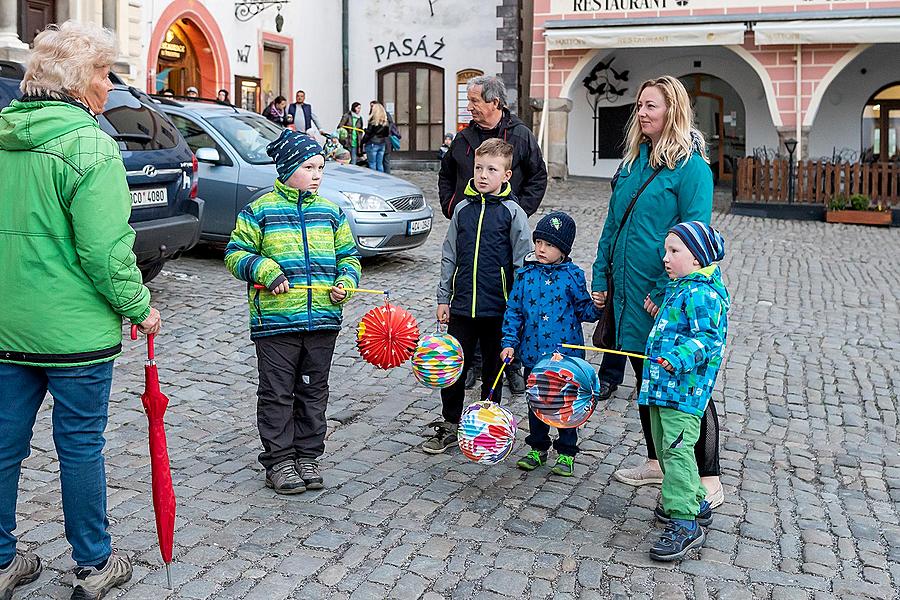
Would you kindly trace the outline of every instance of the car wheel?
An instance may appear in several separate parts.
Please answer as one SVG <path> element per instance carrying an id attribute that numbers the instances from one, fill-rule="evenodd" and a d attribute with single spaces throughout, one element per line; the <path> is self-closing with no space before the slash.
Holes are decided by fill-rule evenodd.
<path id="1" fill-rule="evenodd" d="M 155 278 L 161 271 L 165 263 L 166 262 L 161 260 L 143 265 L 138 265 L 141 272 L 143 282 L 146 283 Z"/>

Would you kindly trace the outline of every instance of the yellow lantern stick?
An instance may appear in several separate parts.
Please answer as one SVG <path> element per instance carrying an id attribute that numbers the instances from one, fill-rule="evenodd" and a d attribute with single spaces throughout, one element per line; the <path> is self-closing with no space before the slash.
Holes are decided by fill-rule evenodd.
<path id="1" fill-rule="evenodd" d="M 504 370 L 507 365 L 512 360 L 509 358 L 504 359 L 500 369 L 497 375 L 489 392 L 489 396 L 485 399 L 491 402 L 494 391 L 499 383 Z"/>
<path id="2" fill-rule="evenodd" d="M 344 290 L 349 292 L 368 293 L 383 295 L 389 295 L 389 290 L 382 290 L 359 288 L 343 288 Z M 309 285 L 293 284 L 289 286 L 292 289 L 305 289 L 329 291 L 332 286 L 324 285 Z M 254 284 L 254 289 L 263 290 L 267 289 L 266 286 L 258 284 Z"/>
<path id="3" fill-rule="evenodd" d="M 655 362 L 661 362 L 661 359 L 649 357 L 645 355 L 623 351 L 606 349 L 590 346 L 577 345 L 564 343 L 560 345 L 566 348 L 593 351 L 620 355 L 642 359 L 648 359 Z"/>

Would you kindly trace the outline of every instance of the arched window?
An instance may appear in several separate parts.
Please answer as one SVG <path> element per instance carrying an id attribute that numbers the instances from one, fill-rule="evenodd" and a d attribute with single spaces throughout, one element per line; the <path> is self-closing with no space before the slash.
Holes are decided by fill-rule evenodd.
<path id="1" fill-rule="evenodd" d="M 378 72 L 378 98 L 393 118 L 401 134 L 401 146 L 399 152 L 402 157 L 416 159 L 433 158 L 442 143 L 444 124 L 444 69 L 423 63 L 402 63 L 387 67 Z"/>
<path id="2" fill-rule="evenodd" d="M 457 72 L 456 98 L 457 116 L 456 132 L 466 128 L 471 120 L 471 115 L 468 110 L 467 105 L 468 103 L 466 90 L 468 81 L 473 78 L 484 75 L 483 71 L 475 69 L 468 69 Z"/>
<path id="3" fill-rule="evenodd" d="M 862 158 L 863 162 L 880 161 L 895 161 L 900 159 L 898 152 L 898 137 L 900 137 L 900 83 L 895 83 L 881 89 L 872 96 L 864 108 L 862 116 Z"/>

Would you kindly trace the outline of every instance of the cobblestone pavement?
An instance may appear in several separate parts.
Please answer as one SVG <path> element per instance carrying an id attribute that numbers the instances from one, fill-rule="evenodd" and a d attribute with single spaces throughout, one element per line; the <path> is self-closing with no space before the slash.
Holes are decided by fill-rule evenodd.
<path id="1" fill-rule="evenodd" d="M 659 488 L 633 488 L 611 480 L 613 470 L 638 463 L 641 436 L 629 378 L 610 403 L 599 408 L 584 429 L 575 478 L 553 478 L 545 468 L 525 475 L 510 460 L 490 468 L 469 462 L 457 451 L 431 458 L 418 450 L 427 423 L 439 413 L 439 394 L 417 385 L 408 367 L 382 372 L 361 361 L 354 347 L 354 325 L 376 300 L 358 297 L 348 306 L 334 362 L 325 465 L 328 489 L 282 498 L 264 488 L 255 423 L 255 358 L 248 336 L 243 286 L 228 275 L 218 254 L 208 249 L 170 264 L 150 286 L 165 321 L 157 347 L 164 389 L 172 400 L 167 419 L 178 508 L 174 594 L 164 589 L 150 500 L 145 418 L 140 409 L 143 344 L 130 342 L 116 369 L 107 444 L 111 532 L 118 547 L 135 557 L 134 579 L 111 597 L 133 599 L 438 598 L 892 598 L 900 585 L 900 461 L 897 432 L 898 373 L 889 357 L 900 351 L 897 252 L 900 230 L 768 220 L 717 214 L 714 219 L 728 240 L 724 274 L 733 297 L 726 362 L 714 396 L 723 418 L 721 454 L 727 500 L 716 515 L 702 555 L 674 566 L 650 562 L 646 550 L 660 530 L 650 519 Z M 49 567 L 21 598 L 68 598 L 72 563 L 64 536 L 48 400 L 37 422 L 33 455 L 25 462 L 19 505 L 21 545 L 34 549 Z M 433 300 L 445 220 L 437 215 L 435 230 L 424 248 L 364 264 L 364 285 L 391 289 L 395 302 L 412 310 L 425 330 L 434 327 Z M 574 180 L 552 184 L 542 209 L 568 209 L 580 224 L 573 258 L 588 270 L 605 212 L 607 184 Z M 434 173 L 407 173 L 435 203 Z M 523 399 L 515 398 L 510 406 L 524 418 Z"/>

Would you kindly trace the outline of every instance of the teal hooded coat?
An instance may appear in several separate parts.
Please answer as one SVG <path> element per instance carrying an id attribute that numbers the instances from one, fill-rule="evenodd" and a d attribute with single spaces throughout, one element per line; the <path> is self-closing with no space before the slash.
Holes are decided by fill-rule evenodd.
<path id="1" fill-rule="evenodd" d="M 681 222 L 696 220 L 709 224 L 711 217 L 713 194 L 713 179 L 709 166 L 697 151 L 678 163 L 675 169 L 664 168 L 640 195 L 620 235 L 614 251 L 612 245 L 625 212 L 633 197 L 654 171 L 649 162 L 649 145 L 642 144 L 639 156 L 630 167 L 622 165 L 610 202 L 607 216 L 598 245 L 597 256 L 592 269 L 592 291 L 607 291 L 606 275 L 610 257 L 612 261 L 614 291 L 607 303 L 613 307 L 616 324 L 616 342 L 619 349 L 643 353 L 654 319 L 644 310 L 644 300 L 648 295 L 657 306 L 661 305 L 669 279 L 663 266 L 664 242 L 669 228 Z"/>

